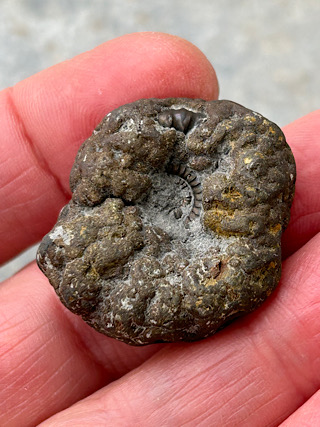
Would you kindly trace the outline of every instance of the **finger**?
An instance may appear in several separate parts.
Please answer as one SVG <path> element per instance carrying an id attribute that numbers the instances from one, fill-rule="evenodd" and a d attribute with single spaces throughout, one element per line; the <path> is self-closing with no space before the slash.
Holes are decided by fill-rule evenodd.
<path id="1" fill-rule="evenodd" d="M 159 345 L 139 348 L 128 346 L 97 333 L 83 322 L 79 317 L 72 314 L 59 302 L 52 288 L 36 266 L 32 264 L 12 278 L 3 283 L 0 289 L 0 379 L 1 383 L 0 392 L 1 409 L 0 414 L 0 425 L 34 425 L 91 393 L 137 366 L 157 351 Z"/>
<path id="2" fill-rule="evenodd" d="M 0 243 L 0 264 L 41 238 L 53 225 L 60 209 L 70 196 L 68 182 L 68 176 L 78 148 L 107 112 L 122 104 L 141 98 L 179 96 L 210 99 L 218 97 L 218 86 L 214 70 L 206 58 L 196 47 L 182 39 L 168 35 L 156 33 L 139 33 L 125 36 L 108 42 L 91 51 L 42 72 L 0 93 L 1 162 L 0 187 Z"/>
<path id="3" fill-rule="evenodd" d="M 291 219 L 288 228 L 285 232 L 283 238 L 283 254 L 284 258 L 290 255 L 301 247 L 317 233 L 320 231 L 320 188 L 319 184 L 320 178 L 320 109 L 296 121 L 284 128 L 284 133 L 296 159 L 297 172 L 296 191 L 291 213 Z"/>
<path id="4" fill-rule="evenodd" d="M 194 344 L 174 345 L 165 347 L 134 371 L 52 418 L 45 425 L 91 425 L 92 419 L 96 425 L 192 425 L 221 425 L 225 426 L 244 425 L 256 426 L 267 425 L 277 425 L 286 418 L 317 390 L 320 384 L 319 362 L 320 310 L 320 290 L 319 286 L 320 266 L 320 234 L 284 263 L 282 284 L 275 296 L 258 311 L 211 338 Z"/>
<path id="5" fill-rule="evenodd" d="M 320 391 L 318 391 L 309 399 L 296 411 L 287 419 L 279 427 L 298 427 L 296 426 L 313 427 L 319 425 L 320 415 Z"/>

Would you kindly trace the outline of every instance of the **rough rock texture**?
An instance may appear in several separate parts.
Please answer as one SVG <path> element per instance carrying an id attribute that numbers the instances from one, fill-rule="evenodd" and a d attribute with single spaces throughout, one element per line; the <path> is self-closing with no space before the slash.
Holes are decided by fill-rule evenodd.
<path id="1" fill-rule="evenodd" d="M 133 345 L 142 345 L 157 342 L 192 341 L 209 336 L 236 317 L 252 311 L 262 303 L 277 285 L 281 272 L 281 235 L 288 223 L 295 184 L 295 161 L 282 132 L 277 126 L 260 115 L 230 101 L 210 101 L 171 98 L 142 100 L 121 107 L 108 114 L 79 149 L 70 177 L 72 200 L 62 210 L 54 229 L 43 238 L 37 257 L 39 266 L 54 287 L 63 304 L 100 332 Z"/>

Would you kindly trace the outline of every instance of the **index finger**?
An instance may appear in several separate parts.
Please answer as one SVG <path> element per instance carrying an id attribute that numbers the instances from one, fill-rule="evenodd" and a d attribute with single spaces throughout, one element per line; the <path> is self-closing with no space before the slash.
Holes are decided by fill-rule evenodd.
<path id="1" fill-rule="evenodd" d="M 110 41 L 91 51 L 42 72 L 0 93 L 1 163 L 0 188 L 0 213 L 1 217 L 0 230 L 0 263 L 7 260 L 42 237 L 53 225 L 61 208 L 70 197 L 68 178 L 75 155 L 81 143 L 85 140 L 107 112 L 123 104 L 142 98 L 158 97 L 163 98 L 171 96 L 210 99 L 218 98 L 218 84 L 214 70 L 204 55 L 192 44 L 180 38 L 160 33 L 141 33 L 128 35 Z"/>

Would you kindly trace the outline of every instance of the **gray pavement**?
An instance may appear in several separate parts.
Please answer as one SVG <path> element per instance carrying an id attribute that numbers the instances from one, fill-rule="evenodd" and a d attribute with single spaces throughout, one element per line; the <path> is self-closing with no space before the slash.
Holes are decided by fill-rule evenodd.
<path id="1" fill-rule="evenodd" d="M 10 86 L 42 69 L 90 49 L 107 40 L 127 33 L 139 31 L 160 31 L 179 35 L 194 43 L 205 53 L 216 69 L 220 84 L 221 98 L 233 100 L 259 112 L 282 126 L 311 111 L 319 108 L 320 80 L 319 66 L 320 62 L 320 0 L 271 0 L 267 1 L 247 0 L 196 0 L 124 0 L 120 1 L 102 0 L 0 0 L 0 89 Z M 8 277 L 35 257 L 35 246 L 0 269 L 0 281 Z"/>

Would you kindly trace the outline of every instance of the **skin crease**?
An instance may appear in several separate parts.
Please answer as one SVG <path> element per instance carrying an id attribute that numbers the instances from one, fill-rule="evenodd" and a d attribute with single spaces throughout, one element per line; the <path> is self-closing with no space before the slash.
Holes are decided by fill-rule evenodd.
<path id="1" fill-rule="evenodd" d="M 319 416 L 318 393 L 320 382 L 320 356 L 319 347 L 320 325 L 320 291 L 318 286 L 320 274 L 320 202 L 318 186 L 320 170 L 320 110 L 287 126 L 284 131 L 296 158 L 298 179 L 290 224 L 283 237 L 284 261 L 282 278 L 278 289 L 260 309 L 207 340 L 190 344 L 159 345 L 141 348 L 131 347 L 98 334 L 62 306 L 47 280 L 33 263 L 0 285 L 0 426 L 31 426 L 47 419 L 43 425 L 53 426 L 132 425 L 209 425 L 237 426 L 292 425 L 314 425 L 315 413 Z M 140 98 L 179 96 L 217 99 L 218 85 L 214 71 L 202 53 L 189 43 L 176 37 L 157 33 L 131 34 L 111 41 L 89 52 L 37 74 L 0 94 L 1 155 L 0 196 L 1 200 L 0 251 L 2 263 L 43 236 L 53 224 L 60 209 L 69 196 L 68 177 L 77 149 L 104 115 L 115 107 Z"/>

